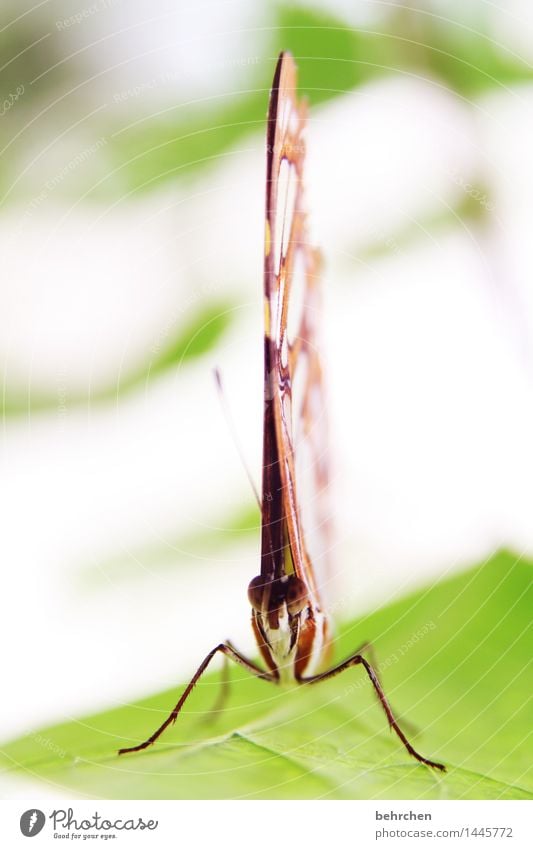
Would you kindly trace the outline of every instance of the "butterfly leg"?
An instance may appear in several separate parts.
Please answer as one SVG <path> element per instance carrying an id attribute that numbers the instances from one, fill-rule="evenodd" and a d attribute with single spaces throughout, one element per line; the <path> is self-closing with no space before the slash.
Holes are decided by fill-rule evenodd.
<path id="1" fill-rule="evenodd" d="M 331 669 L 308 678 L 301 679 L 302 684 L 312 684 L 327 680 L 356 665 L 363 665 L 366 672 L 372 684 L 391 727 L 395 732 L 410 754 L 420 762 L 441 771 L 447 771 L 444 765 L 430 760 L 424 757 L 415 750 L 401 729 L 395 717 L 373 666 L 358 652 Z"/>
<path id="2" fill-rule="evenodd" d="M 203 721 L 207 724 L 216 720 L 218 714 L 223 710 L 229 696 L 231 688 L 231 683 L 228 677 L 228 673 L 229 663 L 228 656 L 225 652 L 223 655 L 223 664 L 222 675 L 218 692 L 215 702 L 206 715 Z M 237 654 L 238 652 L 230 642 L 226 640 L 226 646 Z"/>
<path id="3" fill-rule="evenodd" d="M 380 681 L 377 669 L 377 659 L 374 647 L 372 643 L 367 641 L 354 651 L 353 655 L 360 655 L 366 653 L 370 659 L 371 664 L 374 669 L 376 676 Z"/>
<path id="4" fill-rule="evenodd" d="M 227 655 L 223 654 L 223 665 L 217 695 L 213 704 L 204 717 L 202 722 L 206 724 L 213 723 L 216 719 L 218 714 L 223 710 L 229 696 L 230 690 L 230 682 L 228 676 L 228 671 L 229 663 Z"/>
<path id="5" fill-rule="evenodd" d="M 261 669 L 242 655 L 228 643 L 221 643 L 211 650 L 201 663 L 176 705 L 162 725 L 145 741 L 133 747 L 123 748 L 118 751 L 119 755 L 143 750 L 154 743 L 170 724 L 174 723 L 188 697 L 216 654 L 220 652 L 227 658 L 232 660 L 257 677 L 269 681 L 277 681 L 274 675 Z"/>
<path id="6" fill-rule="evenodd" d="M 378 670 L 378 663 L 374 647 L 371 642 L 367 641 L 353 653 L 356 654 L 361 654 L 365 653 L 368 657 L 382 690 L 383 690 L 383 685 Z M 414 736 L 420 733 L 420 729 L 415 724 L 404 718 L 400 717 L 403 727 L 406 728 L 409 733 Z M 392 711 L 394 715 L 398 715 L 396 711 Z"/>

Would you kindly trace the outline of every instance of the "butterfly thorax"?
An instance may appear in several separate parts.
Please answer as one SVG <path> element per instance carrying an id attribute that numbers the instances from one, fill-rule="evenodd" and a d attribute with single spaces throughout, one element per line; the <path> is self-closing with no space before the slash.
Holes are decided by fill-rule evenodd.
<path id="1" fill-rule="evenodd" d="M 299 681 L 305 674 L 313 674 L 320 666 L 323 659 L 327 642 L 327 620 L 317 601 L 303 580 L 293 574 L 274 579 L 266 579 L 261 576 L 254 578 L 249 587 L 248 594 L 252 609 L 252 625 L 261 654 L 268 667 L 277 677 L 280 683 Z"/>

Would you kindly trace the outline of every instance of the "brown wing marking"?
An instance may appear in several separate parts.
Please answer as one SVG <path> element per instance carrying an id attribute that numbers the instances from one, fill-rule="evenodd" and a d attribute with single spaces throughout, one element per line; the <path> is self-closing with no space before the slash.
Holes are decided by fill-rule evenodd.
<path id="1" fill-rule="evenodd" d="M 318 595 L 313 565 L 327 557 L 328 544 L 326 538 L 330 515 L 324 509 L 323 498 L 328 486 L 327 443 L 322 373 L 316 342 L 316 326 L 320 311 L 318 277 L 320 266 L 319 253 L 308 245 L 303 193 L 303 171 L 305 155 L 304 131 L 307 106 L 296 97 L 296 69 L 292 57 L 287 53 L 280 55 L 272 89 L 268 117 L 267 150 L 267 186 L 265 240 L 265 403 L 264 419 L 262 577 L 279 577 L 292 571 L 305 580 L 314 595 Z M 311 474 L 308 498 L 303 511 L 301 473 Z M 318 546 L 310 544 L 318 529 L 322 538 Z"/>

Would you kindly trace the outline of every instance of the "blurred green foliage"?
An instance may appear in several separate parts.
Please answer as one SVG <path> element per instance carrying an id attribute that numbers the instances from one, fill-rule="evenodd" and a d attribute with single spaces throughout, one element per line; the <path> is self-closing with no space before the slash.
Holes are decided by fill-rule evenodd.
<path id="1" fill-rule="evenodd" d="M 263 126 L 274 60 L 281 49 L 290 50 L 298 62 L 300 88 L 313 105 L 330 100 L 378 77 L 393 74 L 433 77 L 439 83 L 452 89 L 468 100 L 488 89 L 533 79 L 533 68 L 508 52 L 502 53 L 488 36 L 412 10 L 399 10 L 384 22 L 382 30 L 376 32 L 351 28 L 331 13 L 282 4 L 273 8 L 274 19 L 271 32 L 272 57 L 251 68 L 246 93 L 238 92 L 210 105 L 208 114 L 194 112 L 190 118 L 187 107 L 178 106 L 163 120 L 143 121 L 120 133 L 112 146 L 112 157 L 126 189 L 144 190 L 183 171 L 189 174 L 227 151 L 238 139 Z"/>
<path id="2" fill-rule="evenodd" d="M 261 524 L 259 509 L 257 504 L 253 503 L 238 508 L 232 513 L 219 519 L 217 525 L 210 524 L 157 543 L 136 548 L 83 568 L 80 573 L 80 580 L 85 587 L 95 588 L 122 580 L 129 581 L 135 578 L 160 573 L 164 571 L 191 567 L 212 566 L 213 556 L 221 558 L 224 552 L 241 542 L 252 539 L 259 540 Z"/>
<path id="3" fill-rule="evenodd" d="M 4 154 L 0 157 L 0 191 L 7 193 L 10 202 L 27 203 L 42 187 L 22 180 L 13 185 L 13 176 L 26 169 L 30 157 L 43 146 L 43 133 L 49 125 L 51 137 L 68 138 L 68 127 L 80 125 L 90 140 L 105 138 L 107 143 L 77 171 L 75 181 L 65 180 L 54 190 L 56 199 L 75 191 L 76 200 L 83 196 L 85 203 L 126 201 L 133 194 L 148 192 L 163 183 L 196 175 L 219 158 L 258 143 L 252 134 L 264 128 L 268 95 L 275 58 L 281 49 L 290 49 L 297 59 L 301 89 L 315 106 L 380 77 L 393 74 L 429 77 L 476 106 L 476 99 L 482 92 L 532 80 L 531 65 L 489 36 L 481 13 L 477 28 L 418 9 L 403 7 L 392 10 L 371 28 L 354 29 L 332 12 L 280 3 L 265 8 L 269 48 L 263 49 L 259 61 L 246 68 L 246 84 L 239 90 L 198 103 L 184 100 L 158 113 L 149 105 L 131 113 L 133 120 L 123 127 L 124 113 L 108 103 L 105 109 L 85 87 L 85 51 L 69 54 L 68 34 L 56 31 L 51 18 L 38 14 L 16 16 L 13 3 L 3 9 L 7 26 L 0 28 L 0 47 L 5 61 L 0 77 L 0 89 L 4 98 L 22 85 L 25 92 L 2 118 Z M 198 334 L 195 327 L 177 333 L 158 358 L 98 390 L 90 402 L 114 401 L 118 394 L 140 388 L 148 377 L 173 368 L 212 347 L 230 323 L 230 316 L 213 304 L 213 317 L 199 316 L 206 329 Z M 53 409 L 57 399 L 22 386 L 5 386 L 3 415 L 25 415 L 30 411 Z M 479 218 L 483 214 L 480 206 L 461 201 L 451 215 Z M 367 247 L 367 255 L 388 251 L 380 241 Z M 407 231 L 391 236 L 395 242 L 409 241 L 416 233 Z M 87 399 L 81 396 L 69 398 L 72 403 L 84 403 Z M 428 231 L 443 217 L 426 221 Z M 86 120 L 88 103 L 97 110 Z M 62 6 L 56 3 L 55 11 L 59 16 Z"/>
<path id="4" fill-rule="evenodd" d="M 268 7 L 270 54 L 247 68 L 246 90 L 209 100 L 203 109 L 186 101 L 164 111 L 164 117 L 149 112 L 125 130 L 116 125 L 117 115 L 112 103 L 92 120 L 94 138 L 105 137 L 110 142 L 104 154 L 109 157 L 109 176 L 93 188 L 88 174 L 89 196 L 108 197 L 128 191 L 146 191 L 170 179 L 191 174 L 229 149 L 237 140 L 263 125 L 274 60 L 281 49 L 291 49 L 298 62 L 301 88 L 314 104 L 336 97 L 381 75 L 400 74 L 428 76 L 469 100 L 486 90 L 533 80 L 533 70 L 527 62 L 484 32 L 482 18 L 478 29 L 431 14 L 425 9 L 399 8 L 380 21 L 378 30 L 352 28 L 331 12 L 280 3 Z M 46 106 L 57 91 L 66 95 L 63 108 L 76 115 L 79 101 L 68 93 L 82 77 L 83 66 L 73 58 L 64 64 L 65 34 L 51 31 L 37 15 L 5 30 L 0 36 L 3 54 L 9 57 L 5 71 L 0 75 L 2 95 L 22 83 L 26 88 L 26 105 L 33 113 Z M 9 180 L 12 173 L 10 155 L 0 159 L 2 183 Z M 40 130 L 39 124 L 24 131 L 23 139 Z M 11 152 L 14 157 L 24 154 L 24 143 Z M 43 39 L 37 49 L 23 51 L 36 40 Z M 27 121 L 29 111 L 25 108 L 21 117 Z"/>
<path id="5" fill-rule="evenodd" d="M 234 313 L 234 305 L 229 302 L 218 301 L 209 303 L 199 308 L 188 323 L 176 331 L 169 327 L 168 337 L 162 341 L 160 346 L 154 351 L 150 360 L 117 377 L 114 381 L 97 389 L 89 394 L 69 391 L 68 398 L 69 407 L 87 404 L 92 405 L 116 401 L 118 397 L 144 387 L 171 367 L 177 368 L 213 349 L 230 326 Z M 58 403 L 57 394 L 49 394 L 36 392 L 33 387 L 12 387 L 5 384 L 3 388 L 2 407 L 4 415 L 26 415 L 31 412 L 56 408 Z"/>

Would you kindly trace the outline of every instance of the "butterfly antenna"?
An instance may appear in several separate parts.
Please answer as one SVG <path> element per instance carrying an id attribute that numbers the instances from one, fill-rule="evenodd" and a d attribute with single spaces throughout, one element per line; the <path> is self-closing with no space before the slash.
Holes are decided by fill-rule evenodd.
<path id="1" fill-rule="evenodd" d="M 218 368 L 214 368 L 214 373 L 215 381 L 220 401 L 229 431 L 254 495 L 261 512 L 262 507 L 258 492 L 247 463 L 239 441 L 237 432 L 224 391 L 223 387 L 221 374 Z"/>

